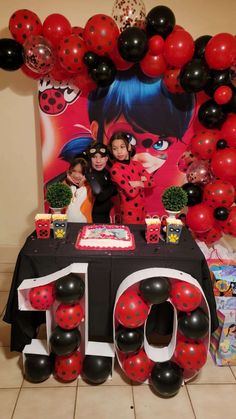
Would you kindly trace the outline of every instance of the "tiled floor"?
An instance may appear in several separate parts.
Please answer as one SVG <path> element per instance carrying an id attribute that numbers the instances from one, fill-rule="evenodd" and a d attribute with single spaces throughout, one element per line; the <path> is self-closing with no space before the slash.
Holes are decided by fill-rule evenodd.
<path id="1" fill-rule="evenodd" d="M 162 419 L 174 417 L 184 419 L 236 419 L 235 403 L 236 393 L 236 367 L 216 367 L 210 357 L 198 376 L 192 382 L 181 388 L 177 396 L 169 399 L 161 398 L 154 394 L 151 388 L 144 384 L 132 384 L 117 367 L 114 373 L 113 379 L 99 386 L 88 385 L 80 379 L 68 384 L 61 384 L 52 377 L 43 383 L 33 384 L 25 381 L 22 374 L 21 355 L 15 352 L 11 353 L 9 349 L 10 333 L 10 327 L 2 321 L 4 310 L 11 281 L 11 271 L 14 267 L 9 265 L 4 266 L 0 264 L 0 383 L 0 419 L 90 419 L 94 418 L 99 419 Z"/>

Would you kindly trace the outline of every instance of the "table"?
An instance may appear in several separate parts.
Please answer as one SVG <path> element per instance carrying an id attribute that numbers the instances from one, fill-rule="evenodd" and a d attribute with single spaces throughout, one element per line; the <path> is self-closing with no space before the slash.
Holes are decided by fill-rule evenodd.
<path id="1" fill-rule="evenodd" d="M 186 228 L 183 229 L 179 245 L 166 244 L 163 240 L 156 244 L 147 244 L 145 240 L 145 225 L 129 225 L 130 229 L 135 238 L 136 249 L 132 251 L 79 251 L 74 248 L 78 232 L 82 225 L 77 223 L 68 223 L 67 235 L 66 239 L 37 239 L 35 232 L 28 237 L 18 256 L 8 300 L 4 321 L 11 324 L 11 350 L 22 351 L 25 345 L 30 343 L 32 338 L 36 337 L 36 331 L 39 325 L 45 322 L 45 313 L 34 311 L 18 311 L 17 288 L 24 279 L 35 278 L 47 275 L 66 267 L 72 263 L 88 263 L 89 314 L 89 339 L 108 342 L 112 342 L 112 317 L 113 307 L 117 290 L 120 284 L 127 276 L 136 271 L 147 268 L 156 267 L 170 268 L 183 271 L 193 276 L 201 285 L 207 299 L 211 314 L 211 330 L 214 331 L 218 326 L 218 321 L 210 274 L 207 264 L 203 254 Z"/>

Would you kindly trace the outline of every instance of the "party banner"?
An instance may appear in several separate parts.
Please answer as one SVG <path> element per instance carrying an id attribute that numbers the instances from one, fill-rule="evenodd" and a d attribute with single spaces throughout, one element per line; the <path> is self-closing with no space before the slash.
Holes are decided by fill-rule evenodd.
<path id="1" fill-rule="evenodd" d="M 114 82 L 109 87 L 96 89 L 87 94 L 83 93 L 69 81 L 58 82 L 45 78 L 39 81 L 39 99 L 42 145 L 43 169 L 45 185 L 60 180 L 63 176 L 73 158 L 81 154 L 89 145 L 93 139 L 108 144 L 112 135 L 117 132 L 123 132 L 127 134 L 130 142 L 136 149 L 134 159 L 140 161 L 146 170 L 154 176 L 154 187 L 145 191 L 146 213 L 163 215 L 164 211 L 161 201 L 161 195 L 164 189 L 171 185 L 182 185 L 186 180 L 186 173 L 188 165 L 192 161 L 190 152 L 186 151 L 194 133 L 200 125 L 196 117 L 198 106 L 205 98 L 204 93 L 198 94 L 197 99 L 194 94 L 183 92 L 174 95 L 167 90 L 161 78 L 152 78 L 144 76 L 134 65 L 130 70 L 118 72 Z"/>

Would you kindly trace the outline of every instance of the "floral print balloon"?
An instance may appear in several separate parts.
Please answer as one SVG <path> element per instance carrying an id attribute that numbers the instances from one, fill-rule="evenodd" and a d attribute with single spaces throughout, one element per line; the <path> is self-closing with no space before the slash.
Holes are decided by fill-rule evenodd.
<path id="1" fill-rule="evenodd" d="M 113 6 L 112 12 L 112 16 L 116 22 L 121 32 L 128 27 L 133 26 L 137 26 L 143 29 L 145 24 L 145 20 L 146 14 L 145 6 L 142 0 L 116 0 Z"/>

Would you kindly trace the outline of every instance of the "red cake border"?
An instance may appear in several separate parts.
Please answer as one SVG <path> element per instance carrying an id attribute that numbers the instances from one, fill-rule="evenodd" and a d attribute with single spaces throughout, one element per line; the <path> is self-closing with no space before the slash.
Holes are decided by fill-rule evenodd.
<path id="1" fill-rule="evenodd" d="M 129 237 L 130 238 L 126 241 L 131 240 L 131 244 L 130 247 L 125 248 L 125 249 L 121 247 L 109 247 L 103 248 L 95 246 L 91 247 L 92 246 L 79 245 L 79 241 L 84 238 L 86 230 L 89 227 L 94 227 L 93 225 L 89 226 L 87 225 L 82 227 L 82 228 L 78 234 L 75 245 L 75 248 L 79 250 L 95 250 L 104 251 L 111 250 L 116 251 L 114 250 L 121 251 L 125 251 L 134 250 L 135 248 L 135 244 L 134 237 L 130 230 L 128 226 L 121 225 L 107 224 L 102 224 L 100 225 L 96 225 L 96 228 L 103 228 L 107 226 L 107 228 L 120 228 L 125 229 L 128 233 Z M 115 238 L 115 239 L 119 241 L 120 240 Z"/>

